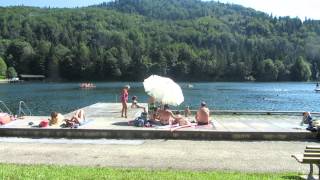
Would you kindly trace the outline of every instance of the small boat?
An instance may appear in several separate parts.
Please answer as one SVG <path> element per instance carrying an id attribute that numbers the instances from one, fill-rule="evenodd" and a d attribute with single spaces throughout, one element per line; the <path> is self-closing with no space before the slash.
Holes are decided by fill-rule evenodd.
<path id="1" fill-rule="evenodd" d="M 188 88 L 193 88 L 194 86 L 192 84 L 188 84 Z"/>
<path id="2" fill-rule="evenodd" d="M 92 83 L 81 83 L 80 86 L 80 88 L 87 89 L 92 88 L 96 88 L 96 86 Z"/>

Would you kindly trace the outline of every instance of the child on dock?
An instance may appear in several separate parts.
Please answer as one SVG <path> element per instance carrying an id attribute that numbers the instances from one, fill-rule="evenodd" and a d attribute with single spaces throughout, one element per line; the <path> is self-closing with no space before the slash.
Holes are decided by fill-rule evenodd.
<path id="1" fill-rule="evenodd" d="M 127 108 L 128 96 L 129 96 L 128 92 L 130 88 L 130 86 L 129 85 L 125 85 L 121 92 L 120 99 L 122 104 L 121 117 L 123 117 L 127 118 Z"/>
<path id="2" fill-rule="evenodd" d="M 138 104 L 137 98 L 138 100 L 137 96 L 133 96 L 132 99 L 131 109 L 132 108 L 142 108 L 144 112 L 146 112 L 146 108 Z"/>

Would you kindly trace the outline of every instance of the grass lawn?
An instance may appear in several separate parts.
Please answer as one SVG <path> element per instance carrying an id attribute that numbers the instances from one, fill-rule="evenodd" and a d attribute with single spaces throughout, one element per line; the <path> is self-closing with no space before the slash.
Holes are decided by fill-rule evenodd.
<path id="1" fill-rule="evenodd" d="M 211 171 L 187 171 L 165 170 L 154 170 L 132 169 L 109 168 L 93 167 L 84 167 L 66 166 L 44 165 L 24 165 L 4 164 L 0 164 L 0 179 L 47 179 L 94 179 L 126 179 L 135 180 L 164 179 L 186 180 L 203 179 L 217 179 L 226 180 L 230 179 L 245 180 L 253 179 L 258 180 L 283 179 L 287 180 L 290 179 L 297 179 L 299 174 L 295 173 L 249 173 L 233 172 Z"/>

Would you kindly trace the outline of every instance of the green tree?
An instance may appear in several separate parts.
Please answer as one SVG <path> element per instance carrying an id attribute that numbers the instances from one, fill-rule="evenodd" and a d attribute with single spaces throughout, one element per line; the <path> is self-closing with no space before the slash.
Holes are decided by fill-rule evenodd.
<path id="1" fill-rule="evenodd" d="M 279 72 L 277 66 L 275 66 L 274 62 L 270 59 L 266 59 L 262 61 L 259 66 L 258 80 L 265 81 L 276 81 L 278 78 L 278 74 Z"/>
<path id="2" fill-rule="evenodd" d="M 0 57 L 0 76 L 5 76 L 6 75 L 7 67 L 7 66 L 4 60 Z"/>
<path id="3" fill-rule="evenodd" d="M 6 71 L 7 78 L 13 78 L 17 77 L 17 73 L 15 69 L 13 67 L 9 67 L 7 70 L 7 73 Z"/>
<path id="4" fill-rule="evenodd" d="M 27 42 L 18 40 L 14 40 L 10 45 L 7 50 L 6 55 L 7 53 L 7 59 L 8 65 L 14 67 L 18 72 L 23 73 L 29 73 L 33 72 L 29 69 L 31 68 L 33 64 L 30 64 L 30 63 L 34 57 L 35 53 L 33 48 L 31 44 Z"/>
<path id="5" fill-rule="evenodd" d="M 291 70 L 291 76 L 292 80 L 297 81 L 306 81 L 310 80 L 311 74 L 310 64 L 306 62 L 304 58 L 300 56 L 292 67 Z"/>
<path id="6" fill-rule="evenodd" d="M 278 60 L 277 59 L 274 63 L 275 66 L 278 70 L 278 76 L 277 80 L 280 81 L 289 81 L 290 79 L 290 70 L 286 67 L 282 61 Z"/>

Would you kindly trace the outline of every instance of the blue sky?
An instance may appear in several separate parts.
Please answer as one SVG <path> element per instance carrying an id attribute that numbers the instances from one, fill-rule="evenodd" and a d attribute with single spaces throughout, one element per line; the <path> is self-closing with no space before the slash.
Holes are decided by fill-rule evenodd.
<path id="1" fill-rule="evenodd" d="M 309 18 L 316 19 L 320 20 L 320 4 L 320 0 L 218 0 L 221 2 L 226 3 L 230 3 L 239 4 L 248 7 L 271 14 L 271 13 L 275 16 L 285 16 L 298 17 L 303 20 L 307 17 Z M 0 0 L 0 6 L 22 5 L 42 7 L 79 7 L 102 3 L 107 0 Z"/>

